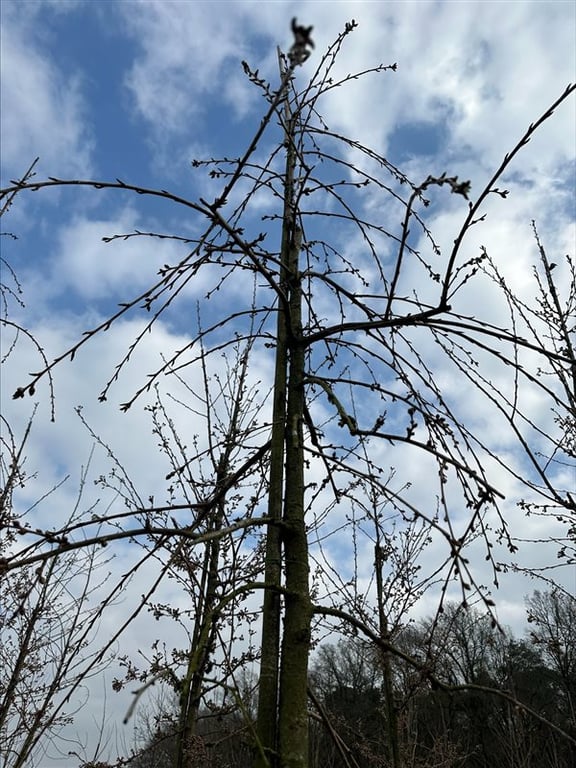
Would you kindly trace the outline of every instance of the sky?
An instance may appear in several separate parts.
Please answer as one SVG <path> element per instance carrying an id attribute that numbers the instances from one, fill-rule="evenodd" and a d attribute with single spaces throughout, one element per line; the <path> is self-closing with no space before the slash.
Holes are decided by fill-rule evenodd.
<path id="1" fill-rule="evenodd" d="M 367 76 L 330 92 L 322 102 L 322 116 L 331 130 L 369 145 L 416 180 L 445 172 L 471 181 L 473 193 L 481 189 L 527 128 L 576 78 L 576 5 L 572 2 L 253 2 L 26 0 L 1 0 L 0 170 L 3 187 L 23 174 L 37 156 L 36 177 L 115 180 L 162 189 L 193 199 L 217 194 L 222 182 L 191 166 L 194 159 L 239 156 L 253 137 L 267 104 L 243 72 L 242 60 L 275 85 L 278 81 L 277 45 L 285 50 L 291 45 L 290 18 L 312 25 L 315 49 L 296 75 L 302 85 L 346 23 L 355 18 L 359 27 L 347 37 L 333 74 L 340 76 L 395 62 L 398 70 Z M 38 351 L 22 337 L 2 370 L 2 412 L 19 436 L 36 407 L 26 458 L 30 481 L 17 502 L 40 521 L 62 522 L 76 502 L 82 473 L 89 463 L 82 505 L 88 509 L 99 497 L 101 510 L 112 498 L 92 481 L 111 469 L 107 449 L 95 443 L 76 410 L 123 464 L 141 499 L 165 493 L 166 464 L 159 460 L 145 393 L 125 415 L 118 411 L 166 357 L 186 346 L 197 323 L 197 306 L 201 306 L 203 322 L 210 322 L 212 304 L 204 300 L 215 279 L 209 273 L 190 283 L 172 310 L 144 338 L 101 404 L 97 399 L 147 317 L 136 310 L 82 347 L 73 362 L 64 361 L 54 370 L 54 422 L 47 383 L 39 383 L 34 397 L 13 401 L 10 395 L 40 366 Z M 147 289 L 161 266 L 179 261 L 186 246 L 177 241 L 140 238 L 101 240 L 134 231 L 176 232 L 183 237 L 196 237 L 202 225 L 191 213 L 138 196 L 76 188 L 19 195 L 1 226 L 18 237 L 1 239 L 2 256 L 12 267 L 22 288 L 21 303 L 10 301 L 9 316 L 31 330 L 49 359 L 60 354 L 119 305 Z M 468 254 L 484 244 L 501 271 L 523 298 L 532 290 L 531 271 L 538 258 L 531 225 L 533 219 L 562 280 L 563 254 L 575 252 L 575 100 L 573 96 L 544 124 L 507 172 L 508 199 L 490 198 L 486 220 L 470 242 Z M 105 697 L 107 727 L 121 719 L 130 701 L 129 691 L 115 696 L 100 679 L 76 724 L 90 757 Z M 501 439 L 502 455 L 513 464 L 518 460 L 505 433 L 499 438 L 489 410 L 469 396 L 446 369 L 443 382 L 456 408 L 490 439 Z M 539 583 L 508 574 L 495 598 L 500 621 L 521 633 L 524 619 L 523 600 Z M 434 194 L 429 223 L 441 248 L 449 247 L 465 209 L 455 196 Z M 509 499 L 521 535 L 537 541 L 550 535 L 550 521 L 519 517 L 512 507 L 521 490 L 501 466 L 492 466 L 493 478 Z M 201 432 L 197 413 L 178 404 L 190 394 L 183 382 L 161 376 L 158 383 L 184 435 Z M 118 651 L 149 647 L 161 625 L 144 620 L 127 632 Z M 266 392 L 271 380 L 271 361 L 261 349 L 253 356 L 250 383 Z M 109 635 L 143 585 L 139 584 L 107 613 L 100 631 Z M 330 538 L 328 558 L 344 572 L 353 571 L 346 540 Z M 242 306 L 250 283 L 226 281 L 218 297 L 232 307 Z M 464 289 L 461 309 L 480 313 L 493 299 L 483 283 L 477 293 Z M 551 546 L 530 544 L 522 552 L 526 564 L 544 564 L 553 556 Z M 265 195 L 255 196 L 248 230 L 256 232 L 271 200 Z M 50 745 L 41 766 L 74 765 Z M 410 458 L 400 450 L 380 457 L 385 466 L 406 465 Z M 576 592 L 575 570 L 554 572 L 563 587 Z M 369 550 L 359 566 L 359 578 L 370 590 Z M 109 568 L 120 574 L 131 554 L 122 548 Z M 427 467 L 420 465 L 414 495 L 425 496 Z M 131 735 L 118 726 L 111 740 L 130 742 Z M 505 310 L 495 304 L 491 320 L 505 322 Z M 372 213 L 380 203 L 367 195 L 361 202 Z M 56 484 L 60 486 L 43 505 L 34 503 Z M 415 478 L 398 468 L 398 484 Z M 395 209 L 382 215 L 398 228 Z M 576 493 L 576 474 L 563 480 Z M 213 373 L 230 377 L 221 361 Z M 433 566 L 434 545 L 422 561 Z M 478 581 L 492 577 L 478 565 Z M 2 283 L 13 285 L 4 265 Z M 426 603 L 416 608 L 416 615 L 427 615 Z M 265 157 L 266 138 L 255 157 Z"/>

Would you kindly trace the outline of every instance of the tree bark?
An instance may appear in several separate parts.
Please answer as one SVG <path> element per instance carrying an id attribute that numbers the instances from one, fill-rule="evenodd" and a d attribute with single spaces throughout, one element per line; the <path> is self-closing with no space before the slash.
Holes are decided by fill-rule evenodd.
<path id="1" fill-rule="evenodd" d="M 309 591 L 308 543 L 304 517 L 304 462 L 303 439 L 304 385 L 305 350 L 301 342 L 301 287 L 298 265 L 301 242 L 301 230 L 295 226 L 292 241 L 290 308 L 290 355 L 288 389 L 286 442 L 286 473 L 284 512 L 282 527 L 285 569 L 285 608 L 281 660 L 279 712 L 279 747 L 281 768 L 308 768 L 308 726 L 307 701 L 308 662 L 311 634 L 312 608 Z"/>
<path id="2" fill-rule="evenodd" d="M 287 301 L 290 291 L 289 275 L 293 259 L 292 236 L 294 215 L 293 206 L 293 188 L 296 157 L 293 139 L 293 126 L 288 98 L 286 98 L 284 111 L 287 149 L 284 182 L 284 202 L 279 285 L 284 297 L 278 297 L 275 370 L 268 498 L 268 515 L 274 522 L 268 525 L 265 558 L 265 581 L 267 588 L 264 595 L 262 611 L 262 631 L 257 720 L 257 735 L 258 741 L 253 768 L 275 768 L 279 765 L 278 744 L 278 716 L 281 600 L 280 589 L 282 574 L 282 545 L 279 525 L 283 515 L 284 491 L 284 472 L 286 428 L 288 349 L 288 308 Z M 286 73 L 281 68 L 281 74 L 284 79 Z"/>

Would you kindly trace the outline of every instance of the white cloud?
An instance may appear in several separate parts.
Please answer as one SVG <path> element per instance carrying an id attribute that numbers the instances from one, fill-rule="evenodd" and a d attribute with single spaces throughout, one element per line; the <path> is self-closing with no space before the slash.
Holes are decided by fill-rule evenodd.
<path id="1" fill-rule="evenodd" d="M 343 75 L 381 62 L 387 64 L 398 62 L 398 72 L 371 76 L 343 89 L 336 89 L 328 99 L 329 107 L 325 114 L 329 123 L 386 152 L 387 138 L 398 125 L 415 121 L 434 122 L 444 118 L 449 134 L 448 155 L 456 155 L 460 164 L 469 156 L 477 167 L 493 169 L 533 120 L 538 117 L 575 77 L 575 16 L 573 3 L 426 3 L 410 2 L 394 5 L 367 3 L 336 6 L 338 15 L 350 12 L 359 22 L 358 28 L 345 42 L 336 71 Z M 523 154 L 522 164 L 544 172 L 573 154 L 574 142 L 567 124 L 573 123 L 574 103 L 563 105 L 562 111 L 534 140 L 534 148 Z M 450 173 L 460 173 L 460 168 L 449 168 Z"/>
<path id="2" fill-rule="evenodd" d="M 117 297 L 122 300 L 135 296 L 144 288 L 148 288 L 157 277 L 157 272 L 161 265 L 178 263 L 186 252 L 173 241 L 162 241 L 144 236 L 134 236 L 125 240 L 121 237 L 109 243 L 103 242 L 103 238 L 118 235 L 133 235 L 136 230 L 143 231 L 154 225 L 148 220 L 144 223 L 131 207 L 127 207 L 112 220 L 97 220 L 79 215 L 63 227 L 59 234 L 56 254 L 50 265 L 53 280 L 61 291 L 71 290 L 80 298 L 86 301 Z"/>
<path id="3" fill-rule="evenodd" d="M 246 109 L 242 93 L 251 98 L 244 84 L 232 89 L 228 77 L 237 80 L 240 60 L 247 55 L 247 39 L 240 30 L 243 25 L 245 10 L 243 4 L 227 4 L 225 13 L 221 13 L 221 7 L 212 3 L 200 2 L 191 3 L 141 2 L 121 6 L 127 30 L 142 50 L 126 77 L 126 83 L 134 97 L 137 110 L 160 131 L 194 131 L 194 121 L 205 113 L 207 99 L 212 99 L 217 91 L 226 98 L 227 93 L 241 115 Z M 231 71 L 227 67 L 233 57 L 235 69 Z"/>
<path id="4" fill-rule="evenodd" d="M 2 173 L 4 178 L 20 177 L 37 155 L 42 159 L 39 167 L 53 173 L 66 173 L 73 176 L 86 173 L 90 167 L 94 139 L 87 125 L 87 107 L 82 94 L 82 78 L 76 73 L 61 72 L 36 31 L 37 18 L 28 14 L 32 3 L 3 3 L 1 38 L 1 88 Z"/>

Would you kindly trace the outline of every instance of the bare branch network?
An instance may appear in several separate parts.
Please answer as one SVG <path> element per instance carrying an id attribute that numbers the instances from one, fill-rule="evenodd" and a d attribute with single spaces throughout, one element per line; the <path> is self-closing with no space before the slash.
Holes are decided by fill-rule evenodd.
<path id="1" fill-rule="evenodd" d="M 143 662 L 122 655 L 115 689 L 137 684 L 132 711 L 156 681 L 171 691 L 173 708 L 164 726 L 156 725 L 135 765 L 148 766 L 146 753 L 178 768 L 224 764 L 223 742 L 241 745 L 243 764 L 259 768 L 313 768 L 316 744 L 326 738 L 344 766 L 359 765 L 354 754 L 372 755 L 373 766 L 424 766 L 416 722 L 434 730 L 427 707 L 449 695 L 465 709 L 476 694 L 496 699 L 511 728 L 501 740 L 510 748 L 512 733 L 532 734 L 525 718 L 552 737 L 559 765 L 576 742 L 574 668 L 555 679 L 557 711 L 529 702 L 512 683 L 489 677 L 489 665 L 457 674 L 447 637 L 467 624 L 510 664 L 512 648 L 501 643 L 493 593 L 506 571 L 523 568 L 515 559 L 523 544 L 509 513 L 515 503 L 520 512 L 558 522 L 557 559 L 576 564 L 575 497 L 567 476 L 576 459 L 575 270 L 568 256 L 569 291 L 555 281 L 555 268 L 532 222 L 540 261 L 534 268 L 534 296 L 524 299 L 505 279 L 487 247 L 466 253 L 464 242 L 484 221 L 489 197 L 507 198 L 503 177 L 537 130 L 576 92 L 570 84 L 526 130 L 478 194 L 450 170 L 415 183 L 378 152 L 331 130 L 321 115 L 325 96 L 356 79 L 394 72 L 395 63 L 336 78 L 335 64 L 354 21 L 330 44 L 304 86 L 296 75 L 315 47 L 311 28 L 292 19 L 293 42 L 286 56 L 279 51 L 279 81 L 275 87 L 243 61 L 244 73 L 266 100 L 265 113 L 241 157 L 192 161 L 195 174 L 207 173 L 217 192 L 211 202 L 120 180 L 35 178 L 37 161 L 0 193 L 3 215 L 29 193 L 71 188 L 161 201 L 194 221 L 195 233 L 139 230 L 106 235 L 110 248 L 140 237 L 181 247 L 181 258 L 160 268 L 147 287 L 124 301 L 51 360 L 25 324 L 10 319 L 8 310 L 19 289 L 3 287 L 3 329 L 15 335 L 5 365 L 19 344 L 33 343 L 41 366 L 16 388 L 12 398 L 41 397 L 47 380 L 53 420 L 59 395 L 52 373 L 130 316 L 141 323 L 113 370 L 106 372 L 99 398 L 103 403 L 160 321 L 193 307 L 195 316 L 179 349 L 169 351 L 120 407 L 124 412 L 143 401 L 165 472 L 165 486 L 146 499 L 118 456 L 78 408 L 78 416 L 112 468 L 97 483 L 113 500 L 104 511 L 84 503 L 86 472 L 73 510 L 62 525 L 45 526 L 15 502 L 21 488 L 32 481 L 22 469 L 31 433 L 3 438 L 0 575 L 3 591 L 1 628 L 9 633 L 9 680 L 2 692 L 0 735 L 15 724 L 5 765 L 23 766 L 49 733 L 67 721 L 69 698 L 104 667 L 123 635 L 146 612 L 178 629 L 184 645 L 168 649 L 157 642 Z M 337 630 L 377 673 L 378 757 L 366 739 L 355 751 L 342 741 L 329 694 L 320 697 L 309 660 L 321 637 Z M 464 208 L 447 253 L 436 242 L 428 214 L 433 195 L 454 195 Z M 509 324 L 496 324 L 490 306 L 481 317 L 467 312 L 467 290 L 478 283 L 506 307 Z M 98 624 L 137 583 L 139 596 L 110 640 L 98 636 Z M 460 761 L 477 748 L 442 735 L 427 755 Z M 121 579 L 94 576 L 120 550 L 132 558 Z M 424 597 L 435 602 L 433 618 L 411 634 L 411 611 Z M 459 387 L 499 426 L 488 432 L 463 407 Z M 219 738 L 202 729 L 217 716 L 234 732 Z M 25 693 L 43 681 L 36 711 L 26 712 Z M 549 606 L 572 605 L 553 582 Z M 505 499 L 504 476 L 520 488 L 517 500 Z M 42 638 L 64 600 L 61 628 Z M 171 586 L 181 597 L 178 607 L 161 597 Z M 41 659 L 58 656 L 46 682 Z M 541 641 L 546 611 L 536 611 Z M 491 568 L 491 587 L 483 582 L 484 563 Z M 257 680 L 251 685 L 248 672 L 257 666 Z"/>

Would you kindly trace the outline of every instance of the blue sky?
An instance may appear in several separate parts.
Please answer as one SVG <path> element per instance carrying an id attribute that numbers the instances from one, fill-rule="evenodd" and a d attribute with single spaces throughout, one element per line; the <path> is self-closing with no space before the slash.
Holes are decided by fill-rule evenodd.
<path id="1" fill-rule="evenodd" d="M 113 179 L 170 190 L 191 197 L 216 195 L 220 182 L 209 181 L 206 168 L 192 169 L 192 159 L 240 155 L 257 128 L 266 103 L 243 74 L 242 59 L 275 84 L 277 80 L 276 46 L 289 47 L 291 16 L 314 26 L 315 51 L 297 74 L 300 84 L 313 72 L 323 52 L 352 17 L 359 28 L 348 37 L 335 70 L 341 76 L 378 65 L 397 63 L 398 71 L 372 75 L 331 92 L 323 102 L 323 116 L 333 130 L 369 144 L 417 180 L 446 171 L 472 181 L 473 192 L 479 190 L 528 126 L 576 79 L 576 5 L 572 2 L 243 2 L 134 2 L 57 0 L 36 2 L 1 0 L 1 185 L 21 175 L 38 155 L 37 177 Z M 186 247 L 176 242 L 138 239 L 104 245 L 102 238 L 139 229 L 196 236 L 203 224 L 188 213 L 141 197 L 74 189 L 20 195 L 2 225 L 19 239 L 1 238 L 2 256 L 10 262 L 22 284 L 25 309 L 12 305 L 10 315 L 32 330 L 52 358 L 118 305 L 148 287 L 161 265 L 178 261 Z M 2 408 L 20 434 L 36 399 L 40 402 L 28 451 L 29 471 L 37 473 L 36 484 L 25 491 L 24 506 L 70 473 L 71 479 L 45 514 L 59 517 L 74 498 L 81 467 L 89 457 L 92 441 L 73 410 L 79 404 L 88 422 L 111 444 L 137 483 L 142 498 L 164 492 L 165 466 L 159 466 L 144 400 L 122 417 L 117 408 L 141 385 L 143 375 L 158 368 L 162 355 L 185 346 L 196 321 L 195 305 L 211 287 L 209 275 L 187 286 L 181 301 L 138 350 L 104 405 L 96 399 L 146 315 L 136 311 L 55 371 L 56 422 L 51 424 L 46 384 L 39 385 L 36 398 L 13 402 L 10 395 L 39 364 L 35 350 L 21 341 L 2 374 Z M 537 256 L 530 223 L 535 218 L 541 236 L 561 275 L 563 253 L 574 253 L 575 98 L 564 103 L 527 146 L 506 176 L 509 199 L 490 198 L 487 221 L 469 238 L 468 257 L 483 244 L 521 296 L 530 295 L 531 268 Z M 444 384 L 456 407 L 514 463 L 509 435 L 495 433 L 489 408 L 471 399 L 447 369 Z M 439 243 L 448 249 L 464 210 L 461 199 L 434 194 L 429 219 Z M 498 596 L 498 611 L 504 624 L 522 627 L 524 597 L 535 585 L 509 577 Z M 460 309 L 474 315 L 491 306 L 493 295 L 484 284 L 475 292 L 463 290 Z M 241 306 L 248 283 L 228 281 L 220 293 L 231 307 Z M 547 537 L 549 522 L 517 519 L 523 536 L 535 540 Z M 501 466 L 492 466 L 494 480 L 512 500 L 521 492 Z M 253 381 L 270 382 L 270 362 L 261 349 L 254 359 Z M 126 636 L 127 647 L 154 637 L 157 626 L 142 625 Z M 262 196 L 247 227 L 258 233 L 271 199 Z M 529 544 L 525 549 L 526 563 L 545 562 L 552 550 Z M 346 539 L 331 538 L 330 557 L 346 559 Z M 192 414 L 179 410 L 181 429 L 192 433 L 200 429 Z M 380 457 L 385 466 L 411 461 L 401 449 Z M 126 699 L 107 697 L 111 720 L 126 708 Z M 97 451 L 93 463 L 94 476 L 108 468 L 105 451 Z M 370 588 L 369 555 L 359 569 L 367 592 Z M 418 465 L 416 500 L 430 469 Z M 576 589 L 573 571 L 557 574 L 564 586 Z M 381 213 L 397 228 L 401 215 L 393 207 Z M 361 203 L 373 213 L 381 204 L 367 194 Z M 179 397 L 184 390 L 162 379 L 160 386 Z M 111 628 L 122 614 L 120 606 L 105 619 Z M 504 321 L 505 311 L 495 303 L 491 319 Z M 93 710 L 81 722 L 89 740 Z M 255 157 L 262 158 L 270 145 L 266 136 Z M 208 323 L 213 304 L 203 302 L 202 313 Z M 45 759 L 45 766 L 66 764 Z"/>

